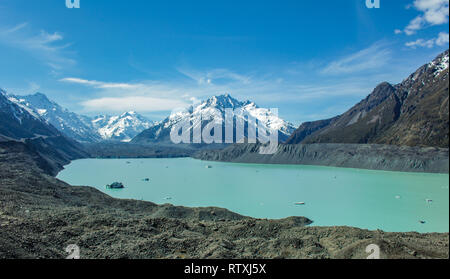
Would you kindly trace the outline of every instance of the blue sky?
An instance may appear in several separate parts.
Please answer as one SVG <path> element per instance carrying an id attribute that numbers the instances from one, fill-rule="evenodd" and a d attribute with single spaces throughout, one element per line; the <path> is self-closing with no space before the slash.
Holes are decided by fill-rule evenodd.
<path id="1" fill-rule="evenodd" d="M 14 94 L 28 94 L 40 91 L 72 111 L 91 115 L 135 110 L 155 120 L 161 120 L 173 109 L 213 95 L 228 93 L 239 99 L 250 99 L 262 107 L 279 109 L 280 116 L 296 124 L 306 121 L 330 117 L 343 112 L 370 93 L 377 84 L 383 81 L 399 83 L 417 68 L 448 48 L 448 0 L 380 0 L 380 8 L 367 9 L 366 0 L 278 1 L 202 1 L 80 0 L 80 9 L 67 9 L 64 0 L 0 0 L 0 87 Z"/>

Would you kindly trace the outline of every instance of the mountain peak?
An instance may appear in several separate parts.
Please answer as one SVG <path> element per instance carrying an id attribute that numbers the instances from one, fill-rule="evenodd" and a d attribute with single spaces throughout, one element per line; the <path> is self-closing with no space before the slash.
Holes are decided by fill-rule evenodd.
<path id="1" fill-rule="evenodd" d="M 205 125 L 208 120 L 212 118 L 218 121 L 224 121 L 227 109 L 239 110 L 234 116 L 237 119 L 244 119 L 245 125 L 249 125 L 245 115 L 251 116 L 259 122 L 264 123 L 266 127 L 279 131 L 279 140 L 284 142 L 295 129 L 292 124 L 287 122 L 280 118 L 269 109 L 259 108 L 251 101 L 242 102 L 230 96 L 230 94 L 224 94 L 222 95 L 217 95 L 203 101 L 199 104 L 182 111 L 178 111 L 173 113 L 163 121 L 156 123 L 133 139 L 132 142 L 141 144 L 150 143 L 171 143 L 170 134 L 175 125 L 184 121 L 198 123 L 193 125 Z"/>
<path id="2" fill-rule="evenodd" d="M 134 111 L 127 111 L 129 112 L 125 112 L 120 115 L 120 117 L 133 116 L 139 115 Z"/>
<path id="3" fill-rule="evenodd" d="M 427 65 L 435 69 L 435 76 L 439 75 L 442 72 L 449 68 L 449 50 L 446 50 L 446 51 L 442 53 L 438 56 L 432 61 Z"/>
<path id="4" fill-rule="evenodd" d="M 243 106 L 243 103 L 232 97 L 230 94 L 226 93 L 227 94 L 218 95 L 214 96 L 207 100 L 202 103 L 203 106 L 221 108 L 221 109 L 230 108 L 234 108 Z"/>
<path id="5" fill-rule="evenodd" d="M 36 92 L 35 94 L 28 96 L 36 100 L 39 100 L 43 102 L 52 103 L 52 101 L 50 101 L 50 100 L 44 93 Z"/>
<path id="6" fill-rule="evenodd" d="M 46 98 L 47 100 L 47 96 L 43 93 L 39 92 L 35 92 L 37 93 L 33 94 L 34 96 L 39 97 Z"/>

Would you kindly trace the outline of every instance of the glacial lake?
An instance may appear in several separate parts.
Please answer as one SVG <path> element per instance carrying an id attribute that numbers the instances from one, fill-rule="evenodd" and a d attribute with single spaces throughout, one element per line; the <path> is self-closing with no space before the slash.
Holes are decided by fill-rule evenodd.
<path id="1" fill-rule="evenodd" d="M 314 221 L 313 226 L 349 226 L 372 230 L 379 229 L 391 232 L 449 232 L 449 175 L 379 171 L 315 166 L 287 165 L 269 165 L 208 162 L 187 158 L 178 159 L 86 159 L 74 161 L 59 174 L 57 178 L 73 185 L 89 185 L 113 197 L 151 201 L 158 204 L 167 203 L 191 207 L 222 207 L 243 215 L 259 218 L 277 219 L 292 216 L 305 216 Z M 126 188 L 114 190 L 106 189 L 106 185 L 116 181 L 122 182 Z M 295 203 L 306 203 L 300 206 Z"/>

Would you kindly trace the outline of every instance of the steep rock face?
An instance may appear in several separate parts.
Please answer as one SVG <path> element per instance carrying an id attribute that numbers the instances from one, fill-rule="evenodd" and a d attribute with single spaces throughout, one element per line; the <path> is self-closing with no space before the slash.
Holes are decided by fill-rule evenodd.
<path id="1" fill-rule="evenodd" d="M 343 114 L 332 119 L 310 122 L 302 124 L 287 141 L 288 144 L 307 143 L 371 143 L 416 146 L 427 146 L 448 147 L 449 120 L 448 81 L 449 72 L 448 67 L 449 54 L 447 50 L 430 63 L 421 67 L 401 83 L 394 86 L 385 82 L 377 86 L 369 96 Z"/>
<path id="2" fill-rule="evenodd" d="M 323 120 L 302 123 L 300 127 L 292 134 L 288 140 L 288 142 L 292 142 L 297 143 L 302 142 L 305 138 L 319 130 L 320 130 L 330 125 L 330 123 L 333 123 L 339 119 L 339 117 L 340 116 L 332 118 Z"/>
<path id="3" fill-rule="evenodd" d="M 134 138 L 131 142 L 140 144 L 153 143 L 171 143 L 170 136 L 170 132 L 175 125 L 183 121 L 189 121 L 193 123 L 193 127 L 205 126 L 206 121 L 200 121 L 200 119 L 209 117 L 215 121 L 225 121 L 225 113 L 226 109 L 232 109 L 238 112 L 236 118 L 244 119 L 246 128 L 249 121 L 245 117 L 246 113 L 258 121 L 263 123 L 267 127 L 278 131 L 279 141 L 285 141 L 295 129 L 293 125 L 283 120 L 268 109 L 258 107 L 254 102 L 248 101 L 242 102 L 235 99 L 228 94 L 215 96 L 195 106 L 192 106 L 183 111 L 174 113 L 161 122 L 157 123 Z M 245 128 L 244 137 L 248 137 L 248 130 Z M 233 131 L 236 127 L 236 123 L 232 123 Z"/>
<path id="4" fill-rule="evenodd" d="M 423 66 L 416 72 L 396 87 L 397 94 L 402 101 L 399 119 L 387 130 L 383 134 L 377 141 L 390 144 L 415 146 L 416 145 L 449 147 L 449 70 L 448 66 L 449 54 L 448 50 L 428 64 Z"/>

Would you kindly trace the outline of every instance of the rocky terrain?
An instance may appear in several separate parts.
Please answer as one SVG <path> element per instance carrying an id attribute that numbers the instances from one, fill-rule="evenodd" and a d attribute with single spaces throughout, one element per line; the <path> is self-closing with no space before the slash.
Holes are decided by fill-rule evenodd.
<path id="1" fill-rule="evenodd" d="M 293 217 L 281 220 L 254 219 L 236 214 L 221 208 L 194 208 L 176 207 L 169 204 L 161 205 L 140 201 L 114 199 L 90 187 L 71 186 L 50 176 L 53 171 L 47 162 L 25 144 L 18 142 L 13 145 L 4 143 L 0 147 L 0 258 L 64 258 L 69 255 L 64 249 L 73 243 L 80 247 L 81 258 L 203 258 L 265 259 L 280 258 L 314 259 L 335 258 L 367 258 L 365 247 L 370 244 L 380 245 L 382 258 L 449 258 L 449 234 L 435 233 L 430 234 L 408 233 L 390 233 L 346 227 L 309 227 L 312 221 L 302 217 Z"/>
<path id="2" fill-rule="evenodd" d="M 330 119 L 304 123 L 292 135 L 287 141 L 288 144 L 309 143 L 365 143 L 414 146 L 431 146 L 448 148 L 449 144 L 449 51 L 447 50 L 429 63 L 421 67 L 402 82 L 395 85 L 384 82 L 377 86 L 369 96 L 343 114 Z"/>
<path id="3" fill-rule="evenodd" d="M 211 161 L 220 161 L 246 163 L 289 164 L 295 164 L 329 166 L 394 171 L 438 173 L 449 173 L 449 148 L 395 146 L 391 145 L 361 144 L 322 144 L 311 144 L 279 145 L 277 150 L 274 154 L 268 155 L 263 155 L 259 153 L 260 144 L 237 144 L 221 150 L 206 150 L 196 153 L 194 157 L 202 160 Z"/>

